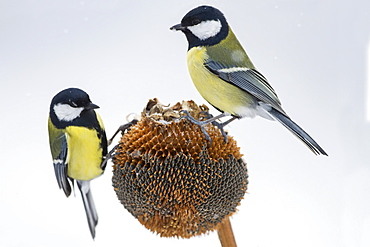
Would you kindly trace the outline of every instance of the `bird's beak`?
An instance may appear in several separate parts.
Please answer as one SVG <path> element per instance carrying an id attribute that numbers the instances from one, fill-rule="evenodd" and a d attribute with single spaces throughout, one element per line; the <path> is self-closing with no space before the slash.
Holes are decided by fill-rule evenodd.
<path id="1" fill-rule="evenodd" d="M 178 31 L 183 31 L 187 28 L 181 25 L 182 24 L 178 24 L 173 26 L 169 29 L 171 30 Z"/>
<path id="2" fill-rule="evenodd" d="M 100 108 L 98 105 L 91 103 L 85 107 L 86 110 L 90 110 Z"/>

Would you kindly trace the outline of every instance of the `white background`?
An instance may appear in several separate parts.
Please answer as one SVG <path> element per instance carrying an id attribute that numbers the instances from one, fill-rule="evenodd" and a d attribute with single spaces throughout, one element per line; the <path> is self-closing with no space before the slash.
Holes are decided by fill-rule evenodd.
<path id="1" fill-rule="evenodd" d="M 129 1 L 109 0 L 101 1 L 43 0 L 37 1 L 25 0 L 13 1 L 5 0 L 0 3 L 0 101 L 1 112 L 0 131 L 1 168 L 0 177 L 0 246 L 144 246 L 220 246 L 216 232 L 190 239 L 162 238 L 144 228 L 117 200 L 111 184 L 111 162 L 103 176 L 92 182 L 93 193 L 99 216 L 96 239 L 91 239 L 79 192 L 67 199 L 57 186 L 48 145 L 47 122 L 50 100 L 57 92 L 68 87 L 78 87 L 89 93 L 92 101 L 100 106 L 99 112 L 104 120 L 108 137 L 112 135 L 118 126 L 126 122 L 125 116 L 133 112 L 140 113 L 149 98 L 158 97 L 163 104 L 192 99 L 200 104 L 205 103 L 192 84 L 186 68 L 187 41 L 182 33 L 169 31 L 169 27 L 180 22 L 181 18 L 191 9 L 205 3 L 218 7 L 226 16 L 232 28 L 257 67 L 268 79 L 277 92 L 286 111 L 302 127 L 328 152 L 329 157 L 315 156 L 296 138 L 278 123 L 259 118 L 234 121 L 227 130 L 236 139 L 248 164 L 250 179 L 248 193 L 232 219 L 233 227 L 238 246 L 258 247 L 271 246 L 356 246 L 370 246 L 370 170 L 369 163 L 370 123 L 366 121 L 366 91 L 369 78 L 370 2 L 365 0 L 323 0 L 207 1 L 187 0 Z"/>

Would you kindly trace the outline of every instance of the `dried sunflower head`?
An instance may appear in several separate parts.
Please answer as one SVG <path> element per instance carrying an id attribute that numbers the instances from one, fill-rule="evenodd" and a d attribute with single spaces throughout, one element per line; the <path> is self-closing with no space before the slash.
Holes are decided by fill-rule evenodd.
<path id="1" fill-rule="evenodd" d="M 186 110 L 196 119 L 200 119 L 209 112 L 207 107 L 197 105 L 192 101 L 186 101 L 178 103 L 171 107 L 160 104 L 157 99 L 149 101 L 143 112 L 140 120 L 123 135 L 113 157 L 113 186 L 118 198 L 125 208 L 147 228 L 163 237 L 180 237 L 187 238 L 217 229 L 220 222 L 235 212 L 247 189 L 248 179 L 246 163 L 244 162 L 234 139 L 230 136 L 226 144 L 219 130 L 210 123 L 207 127 L 207 131 L 212 139 L 212 146 L 208 145 L 200 128 L 185 119 L 179 120 L 181 110 Z"/>

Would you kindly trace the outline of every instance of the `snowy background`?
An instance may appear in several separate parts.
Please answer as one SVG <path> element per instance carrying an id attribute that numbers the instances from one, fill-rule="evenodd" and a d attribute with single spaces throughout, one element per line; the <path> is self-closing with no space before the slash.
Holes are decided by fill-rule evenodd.
<path id="1" fill-rule="evenodd" d="M 192 99 L 199 104 L 205 103 L 192 84 L 186 68 L 186 56 L 187 42 L 183 34 L 170 31 L 169 27 L 180 22 L 181 18 L 191 9 L 202 4 L 217 6 L 226 16 L 231 26 L 256 66 L 268 79 L 277 92 L 287 113 L 311 135 L 328 153 L 330 157 L 316 156 L 280 124 L 262 119 L 245 119 L 233 122 L 227 130 L 236 138 L 248 164 L 250 179 L 248 193 L 232 219 L 232 223 L 238 246 L 258 247 L 273 246 L 314 246 L 318 247 L 345 246 L 370 246 L 370 119 L 368 114 L 370 74 L 370 2 L 365 0 L 330 0 L 200 1 L 196 0 L 120 1 L 25 0 L 13 1 L 3 0 L 0 4 L 0 99 L 1 114 L 0 129 L 1 170 L 0 175 L 0 247 L 37 246 L 131 246 L 133 242 L 137 246 L 220 246 L 216 232 L 190 239 L 162 238 L 144 228 L 117 200 L 111 184 L 111 162 L 103 176 L 92 182 L 93 193 L 99 216 L 96 239 L 91 238 L 79 192 L 67 199 L 57 186 L 48 145 L 47 120 L 50 101 L 57 92 L 68 87 L 78 87 L 89 93 L 92 101 L 100 106 L 100 111 L 109 138 L 120 124 L 126 123 L 126 116 L 132 112 L 140 113 L 148 100 L 157 96 L 163 104 Z"/>

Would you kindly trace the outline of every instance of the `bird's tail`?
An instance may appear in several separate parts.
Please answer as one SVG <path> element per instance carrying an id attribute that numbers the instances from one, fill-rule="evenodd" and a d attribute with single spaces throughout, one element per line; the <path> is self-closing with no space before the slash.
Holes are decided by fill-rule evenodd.
<path id="1" fill-rule="evenodd" d="M 310 150 L 317 155 L 323 154 L 321 155 L 327 155 L 327 154 L 305 131 L 294 122 L 286 115 L 278 111 L 273 108 L 272 108 L 268 110 L 268 112 L 272 117 L 278 121 L 283 125 L 296 136 L 304 143 L 305 143 Z"/>
<path id="2" fill-rule="evenodd" d="M 90 188 L 90 181 L 87 181 L 77 180 L 77 182 L 82 198 L 84 205 L 85 210 L 91 234 L 93 239 L 95 238 L 95 228 L 98 222 L 98 216 L 95 207 Z"/>

